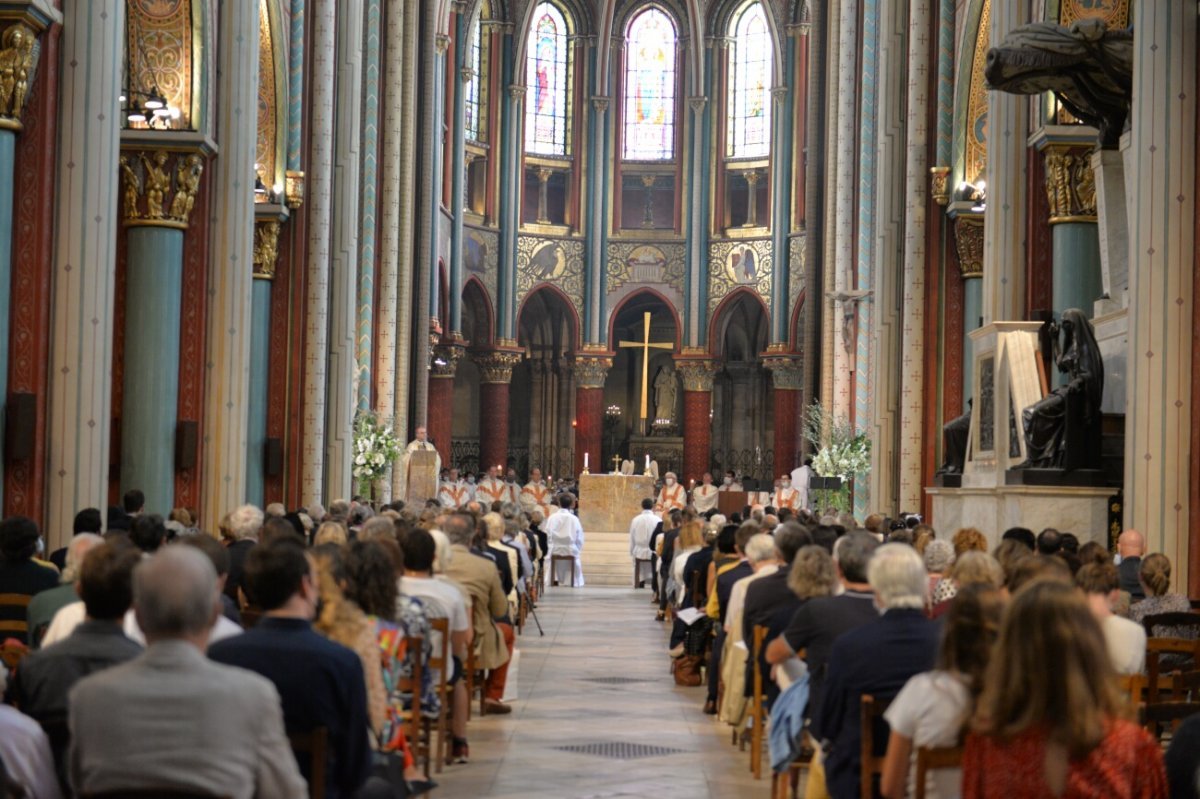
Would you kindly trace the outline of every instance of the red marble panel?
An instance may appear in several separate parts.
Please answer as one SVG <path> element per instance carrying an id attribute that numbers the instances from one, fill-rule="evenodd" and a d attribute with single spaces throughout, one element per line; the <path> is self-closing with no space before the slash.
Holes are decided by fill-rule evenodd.
<path id="1" fill-rule="evenodd" d="M 1043 155 L 1029 147 L 1027 166 L 1028 181 L 1027 189 L 1026 284 L 1026 306 L 1021 317 L 1027 319 L 1034 310 L 1053 310 L 1053 250 L 1052 235 L 1049 223 L 1049 201 L 1045 188 L 1045 171 Z"/>
<path id="2" fill-rule="evenodd" d="M 601 457 L 604 416 L 603 388 L 594 388 L 576 387 L 575 449 L 575 474 L 581 473 L 583 466 L 583 452 L 589 452 L 591 461 L 589 467 L 603 472 L 604 465 L 599 463 Z"/>
<path id="3" fill-rule="evenodd" d="M 711 469 L 711 450 L 712 424 L 710 418 L 712 395 L 711 391 L 684 391 L 683 448 L 683 473 L 679 477 L 686 484 L 690 479 L 699 483 L 703 474 Z"/>
<path id="4" fill-rule="evenodd" d="M 480 388 L 481 406 L 481 419 L 487 419 L 486 423 L 481 425 L 481 457 L 489 444 L 499 441 L 499 456 L 492 450 L 488 463 L 504 463 L 507 446 L 508 418 L 508 385 L 484 384 Z M 443 462 L 449 464 L 451 460 L 451 447 L 454 379 L 449 377 L 431 377 L 429 383 L 427 433 L 437 448 Z"/>
<path id="5" fill-rule="evenodd" d="M 798 440 L 799 424 L 799 416 L 801 405 L 801 391 L 793 389 L 786 389 L 775 387 L 774 392 L 774 458 L 773 469 L 775 477 L 789 472 L 798 464 L 794 463 Z"/>

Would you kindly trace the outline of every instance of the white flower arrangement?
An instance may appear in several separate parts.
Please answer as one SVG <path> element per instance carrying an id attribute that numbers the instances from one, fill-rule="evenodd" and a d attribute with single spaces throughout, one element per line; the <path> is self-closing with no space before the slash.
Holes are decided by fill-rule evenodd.
<path id="1" fill-rule="evenodd" d="M 825 498 L 841 510 L 849 510 L 849 499 L 850 483 L 869 474 L 871 463 L 871 453 L 870 440 L 865 432 L 852 428 L 846 419 L 836 417 L 819 402 L 815 402 L 806 409 L 805 424 L 806 436 L 810 442 L 824 441 L 828 442 L 814 455 L 812 467 L 817 476 L 830 478 L 835 477 L 842 481 L 842 486 L 835 496 Z"/>
<path id="2" fill-rule="evenodd" d="M 372 412 L 362 412 L 356 417 L 354 425 L 353 456 L 353 465 L 352 474 L 363 489 L 367 488 L 385 475 L 388 468 L 400 455 L 401 446 L 391 426 Z"/>

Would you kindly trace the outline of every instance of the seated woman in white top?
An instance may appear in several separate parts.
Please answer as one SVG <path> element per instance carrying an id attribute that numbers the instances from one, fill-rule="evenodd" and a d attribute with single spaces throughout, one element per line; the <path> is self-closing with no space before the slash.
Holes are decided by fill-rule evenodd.
<path id="1" fill-rule="evenodd" d="M 916 749 L 924 747 L 954 747 L 959 745 L 964 728 L 971 715 L 982 684 L 990 650 L 997 636 L 1006 600 L 1000 590 L 972 584 L 961 589 L 946 615 L 937 669 L 912 676 L 884 714 L 891 729 L 881 780 L 882 795 L 890 799 L 901 799 L 914 794 Z M 927 777 L 926 796 L 930 799 L 951 799 L 960 795 L 961 769 L 932 770 Z"/>
<path id="2" fill-rule="evenodd" d="M 677 607 L 682 605 L 687 589 L 683 577 L 684 568 L 689 557 L 700 550 L 703 545 L 703 526 L 699 521 L 692 520 L 682 526 L 676 543 L 670 572 L 674 590 L 674 601 Z"/>

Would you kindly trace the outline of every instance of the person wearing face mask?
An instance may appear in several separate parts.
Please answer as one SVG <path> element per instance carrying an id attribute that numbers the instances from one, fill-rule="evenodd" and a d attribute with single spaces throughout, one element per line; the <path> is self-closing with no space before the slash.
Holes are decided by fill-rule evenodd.
<path id="1" fill-rule="evenodd" d="M 698 513 L 703 514 L 717 507 L 718 491 L 717 487 L 712 484 L 712 474 L 707 472 L 703 474 L 701 484 L 695 487 L 692 492 L 692 503 Z"/>
<path id="2" fill-rule="evenodd" d="M 687 493 L 683 486 L 678 484 L 675 473 L 667 472 L 664 477 L 663 487 L 660 491 L 655 509 L 661 514 L 676 509 L 682 510 L 687 504 Z"/>
<path id="3" fill-rule="evenodd" d="M 800 507 L 800 495 L 798 490 L 792 487 L 789 475 L 786 474 L 781 477 L 771 503 L 775 508 L 780 509 L 787 508 L 796 512 Z"/>
<path id="4" fill-rule="evenodd" d="M 741 484 L 736 478 L 735 474 L 731 469 L 725 473 L 722 486 L 721 484 L 719 491 L 731 491 L 740 492 L 744 490 Z"/>
<path id="5" fill-rule="evenodd" d="M 514 504 L 519 504 L 522 488 L 516 470 L 510 466 L 505 473 L 505 486 L 507 490 L 507 494 L 503 501 Z"/>
<path id="6" fill-rule="evenodd" d="M 471 486 L 465 481 L 460 478 L 457 469 L 453 468 L 448 471 L 447 479 L 443 481 L 439 489 L 438 500 L 443 508 L 456 510 L 464 505 L 473 498 L 474 492 Z"/>
<path id="7" fill-rule="evenodd" d="M 492 502 L 507 502 L 509 496 L 508 487 L 498 475 L 499 471 L 497 466 L 492 466 L 487 469 L 487 476 L 477 484 L 475 492 L 475 499 L 485 505 L 485 510 L 489 510 Z"/>

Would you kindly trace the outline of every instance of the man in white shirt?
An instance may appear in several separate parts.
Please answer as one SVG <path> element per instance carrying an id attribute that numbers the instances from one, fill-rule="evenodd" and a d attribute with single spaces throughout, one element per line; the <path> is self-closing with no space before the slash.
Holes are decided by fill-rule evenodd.
<path id="1" fill-rule="evenodd" d="M 498 469 L 495 465 L 487 469 L 486 477 L 478 483 L 475 489 L 475 500 L 483 505 L 485 511 L 489 511 L 492 503 L 509 501 L 508 486 L 498 477 Z"/>
<path id="2" fill-rule="evenodd" d="M 574 585 L 581 588 L 584 584 L 581 554 L 584 541 L 584 534 L 578 518 L 571 510 L 574 504 L 574 496 L 568 492 L 564 492 L 559 498 L 560 510 L 546 520 L 543 528 L 548 538 L 548 548 L 551 556 L 571 556 L 575 558 Z M 557 569 L 553 576 L 561 584 L 570 584 L 571 576 L 564 571 L 566 564 L 551 562 Z"/>
<path id="3" fill-rule="evenodd" d="M 633 518 L 630 527 L 630 555 L 634 559 L 635 579 L 638 588 L 645 584 L 642 574 L 643 569 L 651 569 L 651 561 L 653 553 L 649 546 L 650 538 L 661 520 L 653 511 L 654 500 L 645 497 L 642 501 L 642 512 Z"/>
<path id="4" fill-rule="evenodd" d="M 683 486 L 677 483 L 675 473 L 667 472 L 664 477 L 663 487 L 660 491 L 655 509 L 664 514 L 674 509 L 682 510 L 687 505 L 687 494 Z"/>
<path id="5" fill-rule="evenodd" d="M 799 503 L 798 508 L 803 509 L 809 509 L 809 487 L 811 478 L 813 475 L 811 458 L 806 458 L 801 466 L 791 471 L 791 479 L 792 487 L 799 492 Z"/>
<path id="6" fill-rule="evenodd" d="M 530 473 L 530 481 L 521 490 L 519 498 L 520 505 L 525 514 L 530 514 L 536 509 L 541 511 L 544 518 L 548 518 L 553 513 L 553 490 L 543 482 L 540 469 L 533 468 Z"/>
<path id="7" fill-rule="evenodd" d="M 455 468 L 450 468 L 448 478 L 439 486 L 438 499 L 443 508 L 458 509 L 474 498 L 472 489 L 466 482 L 459 477 L 459 471 Z"/>
<path id="8" fill-rule="evenodd" d="M 1112 605 L 1119 597 L 1119 578 L 1117 568 L 1110 563 L 1085 565 L 1075 576 L 1075 584 L 1084 591 L 1089 607 L 1101 626 L 1112 665 L 1118 674 L 1125 675 L 1142 673 L 1145 664 L 1146 634 L 1142 625 L 1112 613 Z"/>
<path id="9" fill-rule="evenodd" d="M 722 484 L 719 488 L 719 491 L 728 491 L 741 492 L 745 490 L 737 479 L 734 471 L 730 470 L 725 473 Z"/>
<path id="10" fill-rule="evenodd" d="M 701 484 L 695 487 L 692 492 L 692 503 L 698 513 L 703 514 L 711 510 L 716 510 L 719 491 L 712 483 L 712 475 L 708 472 L 704 472 Z"/>

